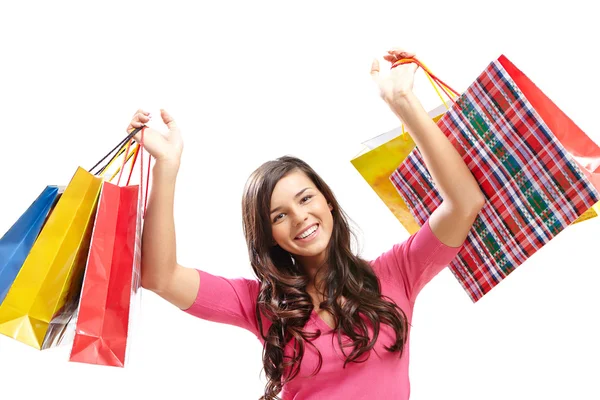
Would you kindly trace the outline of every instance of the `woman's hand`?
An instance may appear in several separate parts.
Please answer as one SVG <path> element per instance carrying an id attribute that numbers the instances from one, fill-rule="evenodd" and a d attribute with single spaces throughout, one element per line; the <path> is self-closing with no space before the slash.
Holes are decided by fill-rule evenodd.
<path id="1" fill-rule="evenodd" d="M 386 76 L 381 76 L 379 63 L 377 59 L 372 62 L 371 75 L 378 86 L 380 90 L 380 95 L 389 106 L 394 110 L 396 105 L 404 99 L 412 94 L 415 73 L 418 68 L 417 64 L 411 63 L 400 65 L 391 70 Z M 415 57 L 414 53 L 408 52 L 398 48 L 395 48 L 387 52 L 389 53 L 383 57 L 387 61 L 393 63 L 401 59 Z"/>
<path id="2" fill-rule="evenodd" d="M 168 133 L 165 135 L 151 128 L 147 127 L 144 131 L 143 145 L 144 149 L 154 157 L 157 162 L 164 163 L 178 167 L 179 166 L 183 149 L 183 142 L 180 131 L 174 120 L 166 111 L 161 109 L 161 115 L 163 122 L 168 126 Z M 134 115 L 127 129 L 128 134 L 134 129 L 142 127 L 149 122 L 151 117 L 149 113 L 139 109 Z M 133 137 L 137 142 L 141 143 L 141 130 Z"/>

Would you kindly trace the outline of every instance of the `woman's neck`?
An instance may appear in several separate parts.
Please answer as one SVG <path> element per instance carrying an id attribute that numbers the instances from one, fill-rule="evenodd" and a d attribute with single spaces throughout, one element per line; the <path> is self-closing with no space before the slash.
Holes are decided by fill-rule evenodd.
<path id="1" fill-rule="evenodd" d="M 313 300 L 316 308 L 321 302 L 325 301 L 326 296 L 325 273 L 327 269 L 323 268 L 319 271 L 313 270 L 307 272 L 310 278 L 310 281 L 307 286 L 306 290 Z"/>

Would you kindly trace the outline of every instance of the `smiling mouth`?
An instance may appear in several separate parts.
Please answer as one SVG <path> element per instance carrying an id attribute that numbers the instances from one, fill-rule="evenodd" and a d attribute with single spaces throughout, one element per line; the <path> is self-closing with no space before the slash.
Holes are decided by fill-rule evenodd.
<path id="1" fill-rule="evenodd" d="M 303 232 L 302 234 L 298 236 L 294 238 L 294 240 L 303 241 L 309 240 L 315 236 L 319 229 L 319 224 L 316 224 L 311 227 Z M 310 232 L 310 234 L 306 235 L 305 234 L 307 233 L 305 232 Z M 300 236 L 305 235 L 304 237 Z"/>

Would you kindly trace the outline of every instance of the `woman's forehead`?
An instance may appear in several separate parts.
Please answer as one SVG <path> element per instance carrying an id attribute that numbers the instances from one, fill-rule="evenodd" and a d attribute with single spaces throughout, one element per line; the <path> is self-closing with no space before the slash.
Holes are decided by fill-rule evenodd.
<path id="1" fill-rule="evenodd" d="M 315 188 L 315 185 L 307 175 L 300 171 L 294 171 L 281 178 L 277 183 L 273 191 L 271 202 L 292 198 L 305 188 Z"/>

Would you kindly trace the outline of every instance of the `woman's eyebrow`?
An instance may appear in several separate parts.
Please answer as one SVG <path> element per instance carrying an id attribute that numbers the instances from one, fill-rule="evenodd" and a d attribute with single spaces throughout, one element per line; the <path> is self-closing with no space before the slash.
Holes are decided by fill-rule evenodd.
<path id="1" fill-rule="evenodd" d="M 300 196 L 307 190 L 311 189 L 311 187 L 306 187 L 297 193 L 294 197 L 294 199 L 298 198 Z M 270 215 L 271 214 L 281 209 L 281 206 L 278 206 L 270 211 Z"/>

